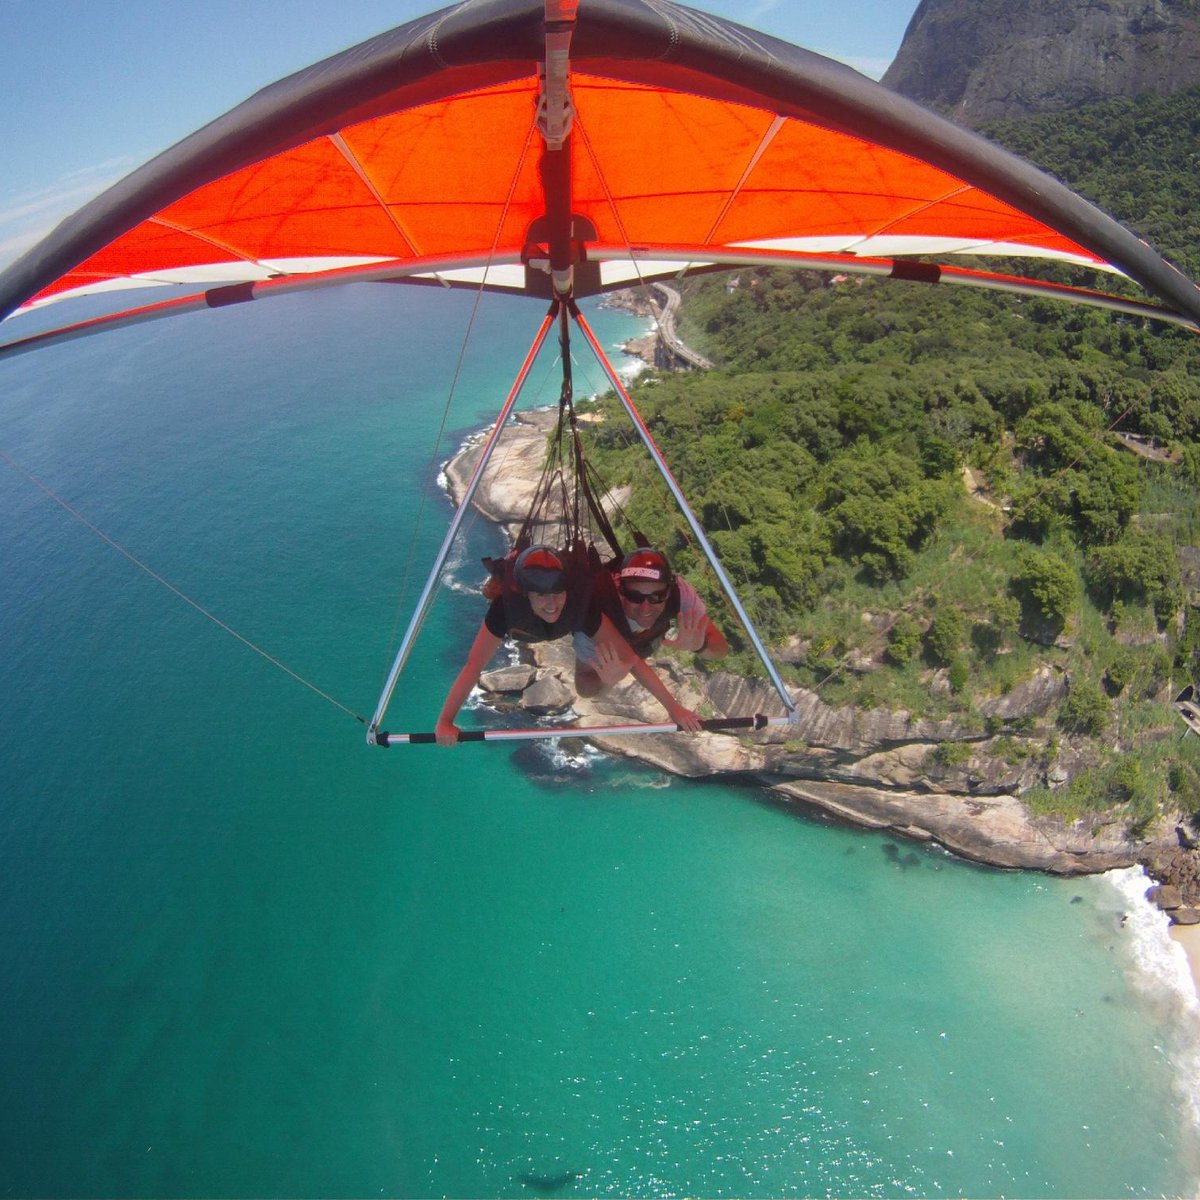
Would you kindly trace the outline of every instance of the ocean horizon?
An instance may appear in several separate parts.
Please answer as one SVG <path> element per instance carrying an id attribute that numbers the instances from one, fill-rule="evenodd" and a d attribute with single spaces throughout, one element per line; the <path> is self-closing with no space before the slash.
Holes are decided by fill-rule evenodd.
<path id="1" fill-rule="evenodd" d="M 1071 879 L 977 867 L 934 847 L 831 823 L 748 784 L 682 780 L 571 743 L 368 748 L 363 729 L 451 512 L 438 477 L 453 451 L 494 419 L 545 307 L 538 302 L 362 284 L 168 320 L 56 346 L 0 363 L 0 652 L 6 701 L 0 727 L 0 909 L 3 913 L 0 1194 L 18 1196 L 1194 1196 L 1200 1183 L 1200 1008 L 1187 964 L 1137 869 Z M 482 618 L 479 558 L 503 548 L 485 520 L 465 527 L 387 718 L 391 728 L 429 728 Z M 646 322 L 588 303 L 598 339 L 613 352 Z M 534 367 L 521 409 L 557 399 L 554 347 Z M 579 395 L 606 386 L 583 350 L 575 369 Z"/>

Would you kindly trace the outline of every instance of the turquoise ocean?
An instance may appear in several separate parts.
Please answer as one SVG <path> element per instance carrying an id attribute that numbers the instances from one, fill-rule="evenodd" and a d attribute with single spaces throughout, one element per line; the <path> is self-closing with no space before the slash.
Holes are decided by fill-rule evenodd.
<path id="1" fill-rule="evenodd" d="M 550 1196 L 1194 1196 L 1200 1175 L 1200 1018 L 1181 953 L 1145 900 L 1139 871 L 1072 880 L 980 869 L 933 849 L 818 821 L 751 786 L 687 782 L 555 744 L 367 748 L 362 725 L 198 612 L 173 587 L 354 713 L 368 716 L 451 512 L 437 480 L 442 462 L 496 413 L 544 309 L 538 302 L 362 285 L 164 321 L 0 361 L 0 1195 L 69 1197 Z M 501 544 L 480 520 L 466 530 L 385 724 L 392 730 L 428 729 L 481 617 L 478 558 Z M 602 344 L 614 347 L 642 327 L 628 314 L 589 308 Z M 554 356 L 536 366 L 523 406 L 556 399 Z M 577 391 L 601 387 L 600 371 L 580 362 Z"/>

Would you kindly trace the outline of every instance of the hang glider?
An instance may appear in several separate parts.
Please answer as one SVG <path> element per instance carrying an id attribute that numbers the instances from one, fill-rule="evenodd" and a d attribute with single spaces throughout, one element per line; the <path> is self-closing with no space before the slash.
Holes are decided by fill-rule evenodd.
<path id="1" fill-rule="evenodd" d="M 354 47 L 270 86 L 160 155 L 84 207 L 0 275 L 0 340 L 0 356 L 139 321 L 304 289 L 369 280 L 513 291 L 551 300 L 551 307 L 495 428 L 501 428 L 538 346 L 557 316 L 566 363 L 569 319 L 574 319 L 600 360 L 750 637 L 788 715 L 795 707 L 682 493 L 577 308 L 581 297 L 689 272 L 768 263 L 1049 294 L 1200 328 L 1200 289 L 1130 232 L 1037 168 L 828 59 L 667 0 L 466 0 Z M 17 313 L 67 298 L 171 284 L 203 289 L 22 338 Z M 1053 260 L 1124 275 L 1149 293 L 1145 301 L 952 263 L 956 256 Z M 387 734 L 380 724 L 487 453 L 445 539 L 368 728 L 368 740 L 380 745 L 421 736 Z"/>
<path id="2" fill-rule="evenodd" d="M 503 289 L 573 298 L 691 270 L 769 263 L 1040 292 L 1123 309 L 1198 328 L 1200 290 L 1138 238 L 1049 176 L 838 63 L 713 16 L 658 0 L 469 0 L 399 27 L 270 86 L 151 161 L 77 212 L 0 276 L 0 335 L 10 333 L 9 353 L 118 324 L 352 279 Z M 192 284 L 204 291 L 28 338 L 4 317 L 55 299 L 154 284 Z M 1051 259 L 1124 274 L 1150 293 L 1146 302 L 948 264 L 961 255 Z"/>
<path id="3" fill-rule="evenodd" d="M 559 403 L 559 427 L 551 442 L 566 438 L 573 444 L 570 482 L 564 477 L 563 448 L 550 451 L 547 464 L 551 478 L 557 476 L 559 482 L 537 487 L 515 548 L 521 549 L 532 529 L 560 528 L 559 545 L 594 561 L 592 571 L 604 570 L 596 544 L 585 548 L 584 541 L 601 535 L 618 562 L 623 549 L 596 493 L 591 492 L 574 414 L 570 340 L 571 322 L 577 326 L 648 452 L 747 635 L 787 715 L 779 717 L 725 718 L 701 722 L 703 730 L 712 731 L 795 723 L 798 718 L 795 703 L 699 521 L 680 488 L 623 383 L 574 301 L 555 298 L 543 319 L 509 393 L 483 445 L 415 607 L 368 726 L 367 743 L 385 747 L 397 744 L 427 744 L 435 740 L 434 735 L 389 733 L 381 726 L 402 672 L 431 605 L 435 589 L 448 556 L 533 363 L 553 325 L 558 322 L 563 380 Z M 572 736 L 669 732 L 681 727 L 639 724 L 616 727 L 570 727 L 553 730 L 507 732 L 504 737 Z M 489 740 L 473 736 L 463 740 Z"/>

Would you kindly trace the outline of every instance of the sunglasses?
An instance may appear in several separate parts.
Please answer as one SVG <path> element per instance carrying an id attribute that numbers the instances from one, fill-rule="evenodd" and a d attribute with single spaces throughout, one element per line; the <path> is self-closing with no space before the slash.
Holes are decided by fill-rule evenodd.
<path id="1" fill-rule="evenodd" d="M 669 594 L 669 586 L 653 592 L 642 592 L 634 590 L 623 583 L 620 586 L 620 592 L 625 599 L 634 604 L 645 604 L 656 605 L 665 602 Z"/>

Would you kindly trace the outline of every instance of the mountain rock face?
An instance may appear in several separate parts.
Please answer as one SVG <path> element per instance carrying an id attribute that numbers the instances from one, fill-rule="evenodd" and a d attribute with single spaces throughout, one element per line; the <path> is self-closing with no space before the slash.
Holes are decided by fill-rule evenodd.
<path id="1" fill-rule="evenodd" d="M 887 87 L 968 125 L 1072 108 L 1110 98 L 1151 93 L 1166 95 L 1200 84 L 1200 0 L 920 0 L 895 60 L 881 80 Z"/>

